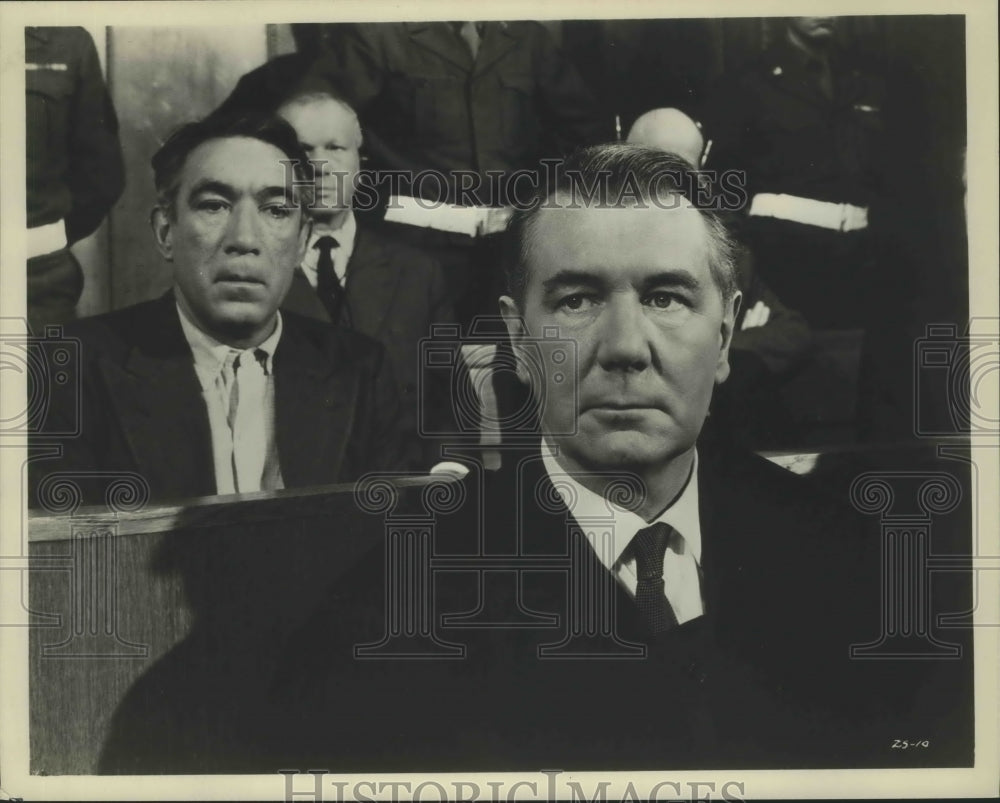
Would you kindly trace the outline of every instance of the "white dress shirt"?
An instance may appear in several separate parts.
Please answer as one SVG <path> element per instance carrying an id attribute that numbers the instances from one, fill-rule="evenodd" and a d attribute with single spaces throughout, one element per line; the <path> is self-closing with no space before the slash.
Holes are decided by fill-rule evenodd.
<path id="1" fill-rule="evenodd" d="M 696 451 L 690 478 L 682 492 L 673 504 L 653 521 L 648 522 L 633 512 L 618 506 L 583 486 L 559 466 L 550 446 L 543 444 L 542 455 L 547 474 L 603 564 L 634 599 L 637 585 L 635 559 L 627 548 L 638 531 L 656 522 L 665 522 L 675 531 L 664 557 L 664 580 L 665 594 L 680 624 L 703 615 L 704 609 L 699 572 L 701 557 L 701 540 L 697 472 L 698 457 Z"/>
<path id="2" fill-rule="evenodd" d="M 314 225 L 301 266 L 303 272 L 313 288 L 316 288 L 318 283 L 317 266 L 320 254 L 316 244 L 321 237 L 330 236 L 336 239 L 339 246 L 331 251 L 331 256 L 333 260 L 335 273 L 342 286 L 346 287 L 346 279 L 348 263 L 353 252 L 356 237 L 357 225 L 353 212 L 349 210 L 341 227 L 335 230 L 331 230 Z"/>
<path id="3" fill-rule="evenodd" d="M 282 320 L 279 312 L 274 332 L 256 348 L 238 350 L 216 340 L 195 325 L 178 305 L 181 327 L 193 354 L 195 371 L 201 385 L 209 419 L 217 494 L 242 493 L 283 488 L 275 434 L 273 357 L 282 333 Z M 237 390 L 237 399 L 233 398 L 234 386 Z M 257 352 L 263 353 L 263 359 L 258 359 Z M 233 369 L 236 359 L 239 367 Z"/>

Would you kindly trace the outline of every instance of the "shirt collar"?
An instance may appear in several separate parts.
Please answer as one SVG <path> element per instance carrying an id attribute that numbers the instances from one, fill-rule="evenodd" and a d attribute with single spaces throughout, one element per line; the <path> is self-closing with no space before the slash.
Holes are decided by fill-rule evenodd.
<path id="1" fill-rule="evenodd" d="M 680 534 L 687 548 L 690 548 L 697 564 L 700 565 L 702 548 L 699 509 L 698 476 L 698 454 L 696 449 L 690 478 L 682 492 L 672 505 L 651 522 L 647 522 L 635 513 L 606 500 L 600 495 L 586 488 L 560 467 L 556 461 L 552 447 L 543 441 L 542 456 L 545 470 L 576 522 L 613 518 L 614 524 L 612 552 L 609 568 L 617 562 L 638 531 L 656 522 L 664 522 Z"/>
<path id="2" fill-rule="evenodd" d="M 356 220 L 352 209 L 348 211 L 340 228 L 333 230 L 319 227 L 314 223 L 306 251 L 305 262 L 314 270 L 318 257 L 318 250 L 315 246 L 319 239 L 324 236 L 333 236 L 338 242 L 338 258 L 349 260 L 353 250 L 357 232 Z"/>
<path id="3" fill-rule="evenodd" d="M 264 366 L 268 375 L 273 375 L 273 358 L 283 330 L 283 324 L 280 310 L 276 315 L 276 324 L 273 333 L 257 346 L 250 349 L 240 350 L 219 341 L 199 328 L 187 315 L 179 303 L 176 304 L 183 334 L 191 349 L 194 360 L 195 369 L 203 388 L 212 387 L 218 376 L 229 353 L 247 351 L 254 352 L 261 349 L 266 355 Z"/>

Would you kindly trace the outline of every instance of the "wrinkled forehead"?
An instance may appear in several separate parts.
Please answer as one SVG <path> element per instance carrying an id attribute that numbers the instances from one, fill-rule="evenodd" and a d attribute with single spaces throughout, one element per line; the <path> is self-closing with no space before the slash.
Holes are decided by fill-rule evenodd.
<path id="1" fill-rule="evenodd" d="M 279 148 L 265 141 L 250 137 L 225 137 L 211 139 L 200 144 L 190 152 L 181 171 L 180 184 L 182 191 L 188 191 L 208 182 L 229 187 L 236 191 L 256 193 L 266 189 L 290 191 L 295 183 L 290 157 Z"/>
<path id="2" fill-rule="evenodd" d="M 709 272 L 709 242 L 707 228 L 701 213 L 679 194 L 664 195 L 658 202 L 610 206 L 580 206 L 563 197 L 539 211 L 528 233 L 526 261 L 529 287 L 536 280 L 560 271 L 595 272 L 608 278 L 634 276 L 679 268 Z"/>

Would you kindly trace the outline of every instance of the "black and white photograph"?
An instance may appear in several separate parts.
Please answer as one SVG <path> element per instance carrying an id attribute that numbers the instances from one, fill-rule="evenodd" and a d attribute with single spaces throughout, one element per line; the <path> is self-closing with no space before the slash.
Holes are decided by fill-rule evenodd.
<path id="1" fill-rule="evenodd" d="M 2 2 L 0 248 L 0 799 L 535 800 L 719 800 L 1000 797 L 1000 336 L 997 6 L 985 0 L 948 3 L 428 2 L 193 0 L 189 2 Z"/>

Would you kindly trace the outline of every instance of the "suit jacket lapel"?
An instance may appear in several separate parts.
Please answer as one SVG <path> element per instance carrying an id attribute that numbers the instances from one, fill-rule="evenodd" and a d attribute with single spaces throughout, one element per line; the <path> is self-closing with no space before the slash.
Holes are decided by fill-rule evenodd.
<path id="1" fill-rule="evenodd" d="M 767 525 L 746 513 L 760 509 L 761 502 L 746 491 L 746 471 L 755 469 L 741 467 L 741 456 L 707 447 L 699 451 L 699 511 L 702 533 L 702 563 L 706 611 L 721 628 L 731 632 L 754 625 L 754 618 L 760 614 L 759 606 L 755 607 L 754 584 L 773 581 L 780 570 L 781 552 L 775 541 L 776 533 L 761 532 L 760 528 Z M 773 569 L 775 577 L 760 577 L 761 569 Z"/>
<path id="2" fill-rule="evenodd" d="M 200 384 L 194 371 L 192 355 L 181 330 L 172 292 L 152 306 L 151 316 L 141 330 L 151 337 L 134 345 L 123 365 L 104 359 L 100 368 L 126 441 L 139 472 L 148 479 L 157 496 L 200 496 L 214 493 L 216 489 L 210 432 Z"/>
<path id="3" fill-rule="evenodd" d="M 721 497 L 711 455 L 706 459 L 699 455 L 699 508 L 702 537 L 702 587 L 705 600 L 705 615 L 666 633 L 660 640 L 660 647 L 671 648 L 675 645 L 712 637 L 720 601 L 720 589 L 730 582 L 744 563 L 739 550 L 729 550 L 729 543 L 718 544 L 719 529 L 732 529 L 732 525 L 720 520 L 715 504 Z M 516 498 L 523 502 L 518 531 L 522 533 L 522 551 L 526 554 L 560 555 L 569 548 L 568 531 L 574 527 L 582 530 L 556 492 L 546 473 L 539 454 L 536 460 L 522 460 L 516 497 L 507 491 L 507 499 Z M 649 639 L 633 599 L 608 569 L 602 569 L 600 582 L 611 584 L 619 635 L 630 641 Z M 587 540 L 590 558 L 599 560 Z"/>
<path id="4" fill-rule="evenodd" d="M 475 63 L 474 72 L 478 76 L 488 70 L 518 44 L 517 38 L 512 34 L 508 25 L 500 22 L 489 22 L 485 24 L 484 31 Z"/>
<path id="5" fill-rule="evenodd" d="M 407 24 L 407 29 L 412 40 L 418 45 L 434 53 L 465 72 L 470 72 L 473 67 L 472 55 L 467 46 L 452 29 L 448 22 L 424 23 Z"/>
<path id="6" fill-rule="evenodd" d="M 330 318 L 328 313 L 317 293 L 308 280 L 301 268 L 296 268 L 289 290 L 281 305 L 283 310 L 290 311 L 310 318 L 329 322 Z"/>
<path id="7" fill-rule="evenodd" d="M 360 388 L 358 375 L 342 350 L 332 354 L 312 336 L 295 324 L 294 318 L 288 317 L 275 357 L 275 380 L 276 436 L 282 474 L 286 487 L 334 483 L 340 478 L 357 407 Z"/>
<path id="8" fill-rule="evenodd" d="M 574 539 L 580 539 L 578 546 L 587 552 L 580 562 L 586 572 L 594 571 L 595 582 L 601 585 L 602 593 L 607 593 L 616 622 L 616 634 L 630 643 L 642 638 L 643 627 L 633 600 L 608 569 L 604 567 L 590 543 L 583 533 L 584 528 L 574 518 L 559 496 L 545 470 L 539 453 L 532 459 L 519 461 L 520 466 L 517 497 L 523 510 L 520 517 L 521 551 L 527 555 L 570 556 Z M 552 610 L 568 615 L 567 605 L 570 601 L 561 590 L 560 596 L 551 598 Z M 568 589 L 580 584 L 580 577 L 575 584 L 571 579 Z M 553 588 L 555 584 L 549 583 L 548 587 Z"/>
<path id="9" fill-rule="evenodd" d="M 347 267 L 347 305 L 350 322 L 354 329 L 377 339 L 380 335 L 389 312 L 394 307 L 394 300 L 400 278 L 400 270 L 390 262 L 383 247 L 372 234 L 359 225 L 352 255 Z"/>

